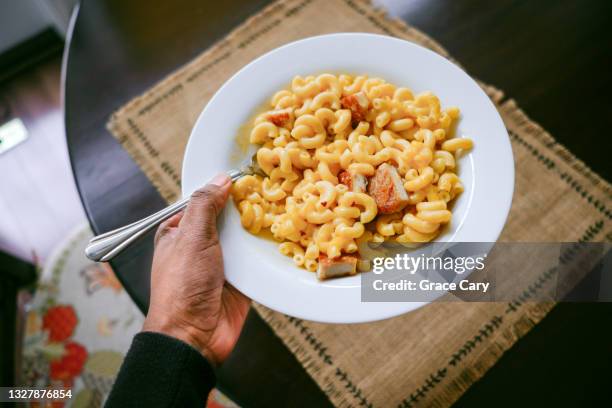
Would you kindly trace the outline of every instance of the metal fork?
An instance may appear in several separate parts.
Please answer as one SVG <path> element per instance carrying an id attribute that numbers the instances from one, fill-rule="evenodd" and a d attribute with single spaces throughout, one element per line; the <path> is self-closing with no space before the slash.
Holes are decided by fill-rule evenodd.
<path id="1" fill-rule="evenodd" d="M 186 197 L 147 217 L 135 222 L 99 235 L 91 239 L 85 250 L 86 256 L 93 261 L 102 262 L 108 262 L 149 231 L 165 220 L 184 209 L 188 204 L 190 197 Z M 263 175 L 263 172 L 258 165 L 254 154 L 249 162 L 244 164 L 239 168 L 228 171 L 227 174 L 231 179 L 232 183 L 244 176 L 256 174 Z"/>

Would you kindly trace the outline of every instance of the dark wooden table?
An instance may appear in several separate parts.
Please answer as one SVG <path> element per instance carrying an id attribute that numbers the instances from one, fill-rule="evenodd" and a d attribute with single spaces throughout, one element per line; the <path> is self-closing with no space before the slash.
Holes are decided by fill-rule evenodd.
<path id="1" fill-rule="evenodd" d="M 65 122 L 70 156 L 78 188 L 93 229 L 97 234 L 133 221 L 161 208 L 165 203 L 131 159 L 104 127 L 112 112 L 214 43 L 242 21 L 269 2 L 265 0 L 206 2 L 195 0 L 156 1 L 84 0 L 70 34 L 65 61 Z M 607 179 L 611 179 L 609 122 L 612 117 L 610 66 L 610 1 L 499 1 L 389 0 L 403 19 L 439 40 L 470 74 L 501 88 L 565 145 Z M 607 399 L 605 383 L 612 358 L 612 307 L 608 304 L 562 304 L 511 349 L 488 374 L 462 397 L 457 406 L 525 405 L 531 403 L 571 406 Z M 251 313 L 234 353 L 218 372 L 220 388 L 242 406 L 329 406 L 328 400 L 271 330 L 255 313 Z M 137 305 L 145 312 L 148 301 L 152 242 L 150 236 L 115 260 L 112 265 Z"/>

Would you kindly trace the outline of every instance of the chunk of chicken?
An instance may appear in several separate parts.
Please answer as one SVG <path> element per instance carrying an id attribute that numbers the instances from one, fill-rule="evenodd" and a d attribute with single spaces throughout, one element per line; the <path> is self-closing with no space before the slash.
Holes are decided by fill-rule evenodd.
<path id="1" fill-rule="evenodd" d="M 347 95 L 341 98 L 341 103 L 342 107 L 351 111 L 351 117 L 353 123 L 357 123 L 365 120 L 369 105 L 369 100 L 366 95 L 362 92 L 358 92 L 352 95 Z"/>
<path id="2" fill-rule="evenodd" d="M 360 174 L 352 174 L 347 171 L 342 171 L 338 176 L 339 182 L 347 186 L 350 191 L 360 193 L 365 193 L 367 190 L 367 178 Z"/>
<path id="3" fill-rule="evenodd" d="M 402 180 L 395 167 L 387 163 L 383 163 L 378 167 L 374 176 L 370 179 L 369 186 L 369 195 L 373 197 L 377 205 L 379 213 L 385 214 L 389 214 L 397 212 L 403 209 L 408 203 L 409 197 L 403 185 Z"/>
<path id="4" fill-rule="evenodd" d="M 292 121 L 292 114 L 290 110 L 284 109 L 286 110 L 277 110 L 269 112 L 265 117 L 276 126 L 280 127 L 284 127 Z"/>
<path id="5" fill-rule="evenodd" d="M 324 255 L 320 255 L 317 273 L 317 279 L 322 280 L 356 274 L 357 258 L 356 256 L 348 255 L 344 255 L 335 259 L 331 259 Z"/>

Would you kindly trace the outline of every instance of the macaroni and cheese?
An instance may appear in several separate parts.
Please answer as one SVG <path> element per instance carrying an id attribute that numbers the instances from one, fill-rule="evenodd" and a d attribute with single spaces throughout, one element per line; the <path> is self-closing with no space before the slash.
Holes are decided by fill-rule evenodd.
<path id="1" fill-rule="evenodd" d="M 317 273 L 320 279 L 356 273 L 356 268 L 367 269 L 367 262 L 360 262 L 359 249 L 364 242 L 392 240 L 410 243 L 430 242 L 453 217 L 448 205 L 464 190 L 457 173 L 457 153 L 473 148 L 471 139 L 451 137 L 453 125 L 459 119 L 459 109 L 455 107 L 442 108 L 439 98 L 429 91 L 414 95 L 410 89 L 393 85 L 382 79 L 364 76 L 336 75 L 326 73 L 317 76 L 295 77 L 288 89 L 281 90 L 272 96 L 268 110 L 256 117 L 249 135 L 250 143 L 258 145 L 257 162 L 266 176 L 250 175 L 239 179 L 234 185 L 232 193 L 240 214 L 242 226 L 255 235 L 267 229 L 278 242 L 281 253 L 291 257 L 296 265 Z"/>

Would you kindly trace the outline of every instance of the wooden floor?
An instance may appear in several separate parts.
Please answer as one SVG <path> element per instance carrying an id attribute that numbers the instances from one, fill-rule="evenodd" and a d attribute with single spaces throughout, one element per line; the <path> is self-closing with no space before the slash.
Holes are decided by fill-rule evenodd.
<path id="1" fill-rule="evenodd" d="M 86 220 L 74 183 L 66 148 L 60 94 L 61 55 L 58 54 L 0 85 L 0 124 L 17 117 L 22 120 L 29 133 L 29 138 L 18 146 L 0 155 L 0 173 L 2 177 L 0 184 L 0 250 L 10 253 L 28 261 L 45 259 L 56 244 L 77 225 Z"/>

